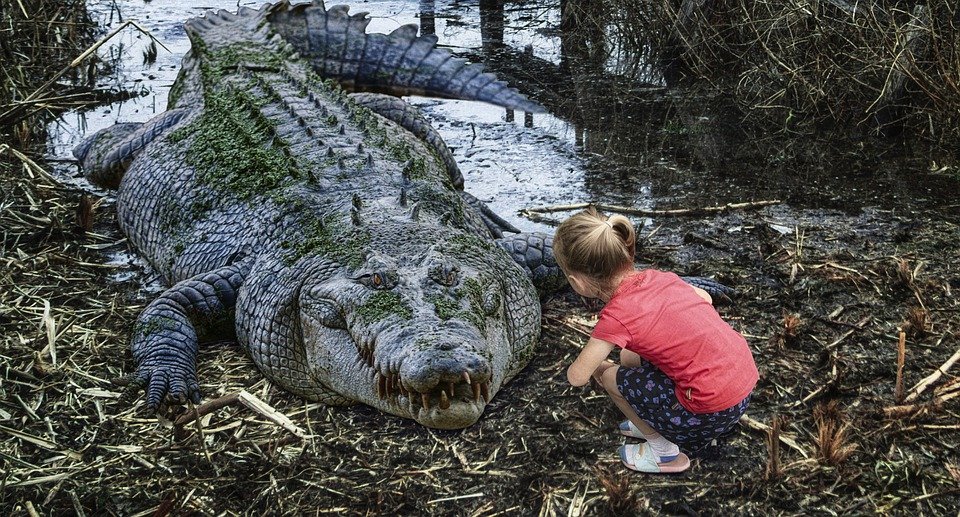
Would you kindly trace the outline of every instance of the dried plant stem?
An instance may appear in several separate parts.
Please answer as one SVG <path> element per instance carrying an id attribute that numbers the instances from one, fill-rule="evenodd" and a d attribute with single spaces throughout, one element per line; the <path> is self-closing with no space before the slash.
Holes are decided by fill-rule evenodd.
<path id="1" fill-rule="evenodd" d="M 778 204 L 782 201 L 774 199 L 758 201 L 735 203 L 729 203 L 725 205 L 685 209 L 671 209 L 659 210 L 643 209 L 614 205 L 595 203 L 582 203 L 529 208 L 520 211 L 521 215 L 529 217 L 534 214 L 540 214 L 567 211 L 581 210 L 592 206 L 601 211 L 646 217 L 659 216 L 697 216 L 701 215 L 723 213 L 734 210 L 759 208 Z"/>
<path id="2" fill-rule="evenodd" d="M 930 401 L 922 403 L 890 406 L 883 409 L 883 413 L 886 418 L 901 418 L 915 415 L 922 412 L 939 410 L 944 403 L 955 398 L 960 397 L 960 378 L 937 389 L 935 398 Z"/>
<path id="3" fill-rule="evenodd" d="M 46 90 L 67 73 L 78 66 L 88 57 L 104 44 L 125 28 L 129 26 L 133 26 L 152 40 L 159 43 L 165 50 L 169 51 L 169 49 L 153 37 L 151 33 L 133 20 L 127 20 L 101 38 L 35 90 L 22 101 L 13 103 L 0 116 L 0 126 L 12 118 L 21 110 L 27 106 L 46 101 L 48 99 L 40 97 Z"/>
<path id="4" fill-rule="evenodd" d="M 747 428 L 756 431 L 763 432 L 769 434 L 771 431 L 771 427 L 751 418 L 747 415 L 745 415 L 740 418 L 739 422 Z M 779 436 L 779 441 L 800 453 L 804 458 L 808 458 L 809 456 L 808 452 L 799 445 L 794 438 L 785 435 L 781 433 Z"/>
<path id="5" fill-rule="evenodd" d="M 895 389 L 895 399 L 897 403 L 903 402 L 903 370 L 905 362 L 905 350 L 906 334 L 901 328 L 899 334 L 897 354 L 897 367 Z"/>
<path id="6" fill-rule="evenodd" d="M 780 420 L 779 415 L 774 414 L 769 432 L 767 438 L 767 442 L 769 454 L 766 475 L 767 479 L 776 479 L 782 476 L 782 468 L 780 462 L 780 451 L 779 447 L 780 439 Z"/>
<path id="7" fill-rule="evenodd" d="M 910 389 L 903 401 L 908 403 L 912 402 L 930 386 L 942 377 L 960 358 L 960 349 L 959 349 L 933 373 L 923 379 Z"/>

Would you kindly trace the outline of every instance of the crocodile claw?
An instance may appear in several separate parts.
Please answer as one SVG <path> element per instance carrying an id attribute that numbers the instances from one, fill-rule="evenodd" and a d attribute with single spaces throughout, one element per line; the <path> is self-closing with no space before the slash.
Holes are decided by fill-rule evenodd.
<path id="1" fill-rule="evenodd" d="M 517 233 L 521 231 L 492 210 L 482 201 L 467 192 L 461 190 L 460 194 L 464 201 L 475 209 L 482 220 L 494 238 L 498 239 L 503 237 L 504 232 Z"/>
<path id="2" fill-rule="evenodd" d="M 126 375 L 114 380 L 114 384 L 125 387 L 121 394 L 120 400 L 126 402 L 134 400 L 145 390 L 148 411 L 155 412 L 163 405 L 185 404 L 188 400 L 196 404 L 201 401 L 201 392 L 195 374 L 187 372 L 141 366 L 136 373 Z"/>

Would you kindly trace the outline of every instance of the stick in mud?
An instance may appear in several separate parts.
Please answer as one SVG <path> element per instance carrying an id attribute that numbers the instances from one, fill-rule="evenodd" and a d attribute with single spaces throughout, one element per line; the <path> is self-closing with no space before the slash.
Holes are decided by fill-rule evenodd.
<path id="1" fill-rule="evenodd" d="M 912 402 L 930 386 L 942 377 L 960 358 L 960 349 L 959 349 L 933 373 L 923 379 L 910 389 L 904 401 L 908 403 Z"/>
<path id="2" fill-rule="evenodd" d="M 724 213 L 732 210 L 751 209 L 780 204 L 780 199 L 735 203 L 729 203 L 725 205 L 685 209 L 667 209 L 663 210 L 643 209 L 598 203 L 583 203 L 527 208 L 520 211 L 521 215 L 529 217 L 533 214 L 539 214 L 587 209 L 592 206 L 598 210 L 623 214 L 647 217 L 660 216 L 696 216 L 710 214 Z"/>
<path id="3" fill-rule="evenodd" d="M 899 333 L 897 357 L 897 365 L 895 389 L 895 399 L 898 404 L 903 401 L 903 370 L 905 362 L 905 347 L 906 335 L 904 330 L 898 329 Z"/>

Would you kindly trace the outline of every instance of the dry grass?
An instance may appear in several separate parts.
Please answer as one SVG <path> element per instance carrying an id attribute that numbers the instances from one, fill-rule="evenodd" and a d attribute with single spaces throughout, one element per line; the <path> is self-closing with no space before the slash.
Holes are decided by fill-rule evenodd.
<path id="1" fill-rule="evenodd" d="M 762 0 L 649 2 L 645 0 L 611 0 L 581 3 L 568 7 L 569 17 L 585 28 L 596 27 L 586 38 L 584 56 L 603 52 L 615 71 L 652 83 L 665 75 L 670 82 L 694 84 L 730 94 L 743 111 L 745 121 L 752 120 L 772 134 L 812 134 L 834 129 L 840 134 L 901 134 L 935 143 L 955 159 L 955 153 L 948 151 L 960 141 L 960 19 L 956 3 L 933 0 L 906 3 L 893 0 L 846 1 Z M 609 38 L 590 36 L 608 34 Z"/>
<path id="2" fill-rule="evenodd" d="M 94 27 L 87 13 L 84 0 L 51 1 L 39 0 L 28 2 L 17 0 L 0 0 L 0 59 L 4 64 L 0 73 L 0 134 L 12 136 L 12 142 L 22 150 L 28 150 L 44 140 L 42 124 L 43 117 L 53 112 L 91 102 L 94 98 L 89 89 L 56 85 L 30 98 L 47 80 L 53 77 L 93 42 Z M 81 85 L 93 83 L 95 68 L 82 67 L 72 70 L 64 79 Z"/>
<path id="3" fill-rule="evenodd" d="M 787 346 L 793 346 L 796 342 L 799 336 L 804 323 L 798 314 L 784 312 L 782 322 L 782 328 L 771 338 L 771 342 L 776 348 L 781 349 Z M 795 275 L 794 269 L 791 273 Z"/>
<path id="4" fill-rule="evenodd" d="M 846 280 L 799 272 L 803 292 L 736 281 L 742 292 L 736 307 L 724 309 L 724 316 L 751 339 L 762 375 L 749 414 L 769 423 L 779 413 L 779 434 L 796 445 L 779 448 L 773 461 L 765 434 L 742 430 L 680 477 L 654 478 L 627 473 L 616 458 L 615 412 L 603 394 L 566 385 L 562 370 L 578 353 L 587 312 L 573 299 L 547 305 L 544 339 L 530 367 L 496 397 L 480 424 L 460 432 L 433 431 L 365 408 L 330 408 L 291 397 L 264 380 L 244 354 L 231 344 L 201 347 L 199 374 L 207 400 L 245 390 L 268 403 L 308 434 L 303 440 L 244 406 L 227 405 L 181 426 L 142 412 L 142 400 L 122 401 L 112 381 L 133 368 L 126 345 L 130 326 L 149 296 L 138 289 L 150 279 L 142 275 L 117 283 L 110 274 L 138 271 L 134 265 L 105 266 L 102 252 L 123 249 L 110 201 L 100 203 L 91 232 L 78 232 L 74 217 L 82 197 L 8 163 L 3 171 L 2 227 L 6 230 L 0 274 L 0 329 L 3 339 L 0 417 L 1 508 L 23 512 L 104 514 L 203 513 L 327 513 L 506 514 L 743 513 L 802 513 L 815 509 L 941 513 L 956 503 L 955 466 L 940 459 L 957 444 L 956 398 L 925 406 L 908 419 L 883 417 L 881 409 L 889 405 L 895 352 L 887 334 L 915 298 L 884 270 L 870 271 L 864 264 L 883 262 L 888 251 L 840 261 L 827 247 L 851 220 L 830 220 L 831 233 L 811 232 L 805 254 L 807 265 L 827 261 L 864 272 L 883 294 L 851 293 Z M 937 283 L 920 286 L 928 307 L 942 315 L 932 328 L 934 337 L 958 326 L 956 301 L 944 287 L 959 279 L 948 263 L 935 260 L 955 225 L 941 221 L 904 256 L 926 260 Z M 812 314 L 826 314 L 842 304 L 850 308 L 829 318 L 808 319 L 802 340 L 777 352 L 767 337 L 784 327 L 775 310 L 798 303 Z M 956 347 L 948 339 L 942 348 L 921 340 L 903 371 L 909 383 L 933 372 Z M 644 248 L 645 258 L 670 268 L 670 240 L 689 231 L 688 222 L 676 221 L 659 232 L 657 244 Z M 712 247 L 703 266 L 730 279 L 759 273 L 730 263 Z M 828 383 L 830 403 L 796 401 Z M 816 360 L 826 342 L 831 346 L 840 373 Z M 724 237 L 729 249 L 757 249 L 730 233 Z M 766 263 L 787 285 L 789 262 Z M 950 379 L 936 382 L 929 391 L 940 397 Z M 759 234 L 762 239 L 780 239 L 789 248 L 790 237 Z M 855 326 L 868 313 L 874 315 L 869 326 Z"/>
<path id="5" fill-rule="evenodd" d="M 642 509 L 648 509 L 649 503 L 640 496 L 628 472 L 616 466 L 612 468 L 597 467 L 594 469 L 606 499 L 605 511 L 612 515 L 635 515 Z"/>
<path id="6" fill-rule="evenodd" d="M 833 400 L 817 405 L 814 409 L 814 418 L 817 432 L 816 436 L 817 458 L 826 465 L 837 467 L 844 463 L 857 449 L 859 445 L 850 442 L 853 431 L 852 425 L 845 421 L 840 411 L 837 401 Z"/>

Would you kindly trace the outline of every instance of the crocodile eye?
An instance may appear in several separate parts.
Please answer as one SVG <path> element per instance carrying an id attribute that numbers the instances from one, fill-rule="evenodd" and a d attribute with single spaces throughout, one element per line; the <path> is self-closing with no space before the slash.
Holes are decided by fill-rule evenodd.
<path id="1" fill-rule="evenodd" d="M 394 270 L 390 270 L 386 271 L 381 271 L 362 276 L 359 279 L 363 284 L 371 288 L 379 290 L 387 289 L 391 289 L 397 285 L 399 275 Z"/>
<path id="2" fill-rule="evenodd" d="M 441 285 L 448 286 L 456 285 L 459 279 L 460 267 L 441 264 L 435 264 L 430 267 L 429 274 L 430 278 Z"/>

